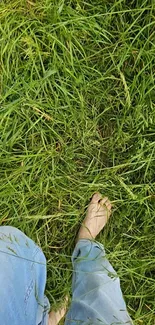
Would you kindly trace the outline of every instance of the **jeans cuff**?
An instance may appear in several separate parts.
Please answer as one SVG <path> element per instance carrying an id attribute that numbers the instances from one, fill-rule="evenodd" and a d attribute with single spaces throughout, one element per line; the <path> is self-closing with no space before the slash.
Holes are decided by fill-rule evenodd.
<path id="1" fill-rule="evenodd" d="M 74 262 L 78 257 L 81 258 L 89 256 L 90 259 L 92 257 L 93 259 L 99 256 L 100 255 L 105 256 L 105 252 L 104 247 L 101 243 L 97 242 L 98 241 L 84 239 L 80 239 L 77 243 L 75 247 L 74 251 L 72 255 L 72 262 Z"/>

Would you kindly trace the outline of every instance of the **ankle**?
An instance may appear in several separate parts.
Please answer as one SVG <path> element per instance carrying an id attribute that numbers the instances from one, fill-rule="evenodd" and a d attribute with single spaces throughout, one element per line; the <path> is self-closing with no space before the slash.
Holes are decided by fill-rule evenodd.
<path id="1" fill-rule="evenodd" d="M 94 240 L 95 239 L 95 235 L 94 237 L 90 231 L 88 231 L 90 230 L 84 227 L 81 227 L 81 228 L 77 237 L 77 238 L 76 242 L 83 239 L 84 240 Z"/>

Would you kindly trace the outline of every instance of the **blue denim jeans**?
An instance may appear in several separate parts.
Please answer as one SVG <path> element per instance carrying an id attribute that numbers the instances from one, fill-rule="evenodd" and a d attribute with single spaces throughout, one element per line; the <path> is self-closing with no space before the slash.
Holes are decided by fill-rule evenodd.
<path id="1" fill-rule="evenodd" d="M 46 282 L 46 259 L 41 249 L 29 238 L 18 229 L 8 226 L 0 227 L 0 324 L 5 325 L 48 325 L 48 315 L 50 307 L 48 300 L 44 294 Z M 133 324 L 127 312 L 125 303 L 121 292 L 119 280 L 116 273 L 106 258 L 103 246 L 97 243 L 86 240 L 80 240 L 76 246 L 72 257 L 74 274 L 73 275 L 73 296 L 71 306 L 66 318 L 65 325 L 73 325 L 86 324 L 98 325 Z"/>

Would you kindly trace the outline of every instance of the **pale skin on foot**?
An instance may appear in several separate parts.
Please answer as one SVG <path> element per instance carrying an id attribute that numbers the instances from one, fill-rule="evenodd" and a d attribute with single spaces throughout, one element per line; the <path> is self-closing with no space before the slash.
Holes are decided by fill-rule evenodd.
<path id="1" fill-rule="evenodd" d="M 81 226 L 77 237 L 77 241 L 81 239 L 94 240 L 104 227 L 106 224 L 111 214 L 111 203 L 107 197 L 102 198 L 102 195 L 99 193 L 95 193 L 92 198 L 90 203 L 88 207 L 87 213 L 82 225 Z M 56 312 L 52 311 L 49 315 L 49 321 L 48 325 L 58 325 L 61 319 L 65 316 L 67 307 L 65 306 L 64 307 L 60 309 Z M 67 304 L 68 299 L 66 296 L 66 301 L 65 305 L 68 305 Z"/>
<path id="2" fill-rule="evenodd" d="M 66 308 L 67 308 L 66 306 L 62 308 L 55 312 L 56 311 L 52 311 L 49 315 L 49 320 L 48 325 L 55 325 L 59 324 L 60 320 L 64 317 L 66 313 Z M 66 304 L 67 306 L 67 301 Z"/>

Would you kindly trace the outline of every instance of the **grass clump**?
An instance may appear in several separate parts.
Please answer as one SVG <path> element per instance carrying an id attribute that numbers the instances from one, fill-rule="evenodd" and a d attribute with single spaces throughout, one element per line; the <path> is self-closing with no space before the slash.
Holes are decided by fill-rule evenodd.
<path id="1" fill-rule="evenodd" d="M 0 3 L 0 33 L 1 37 L 0 54 L 0 101 L 1 105 L 0 114 L 0 223 L 13 225 L 19 228 L 41 245 L 47 257 L 48 263 L 48 276 L 47 289 L 51 302 L 57 301 L 71 289 L 71 271 L 70 256 L 73 249 L 75 236 L 84 214 L 86 205 L 93 192 L 99 190 L 113 201 L 115 206 L 113 217 L 105 232 L 100 237 L 100 241 L 105 244 L 109 258 L 121 278 L 123 291 L 126 299 L 129 311 L 136 324 L 149 325 L 154 324 L 155 305 L 154 301 L 155 283 L 154 277 L 155 261 L 154 239 L 155 225 L 155 175 L 154 171 L 155 155 L 155 108 L 154 73 L 155 69 L 154 48 L 155 36 L 154 29 L 155 5 L 153 0 L 91 1 L 76 0 L 72 1 L 38 0 L 5 0 Z"/>

